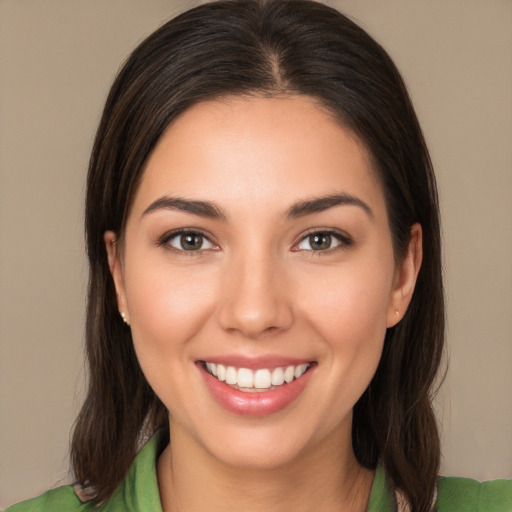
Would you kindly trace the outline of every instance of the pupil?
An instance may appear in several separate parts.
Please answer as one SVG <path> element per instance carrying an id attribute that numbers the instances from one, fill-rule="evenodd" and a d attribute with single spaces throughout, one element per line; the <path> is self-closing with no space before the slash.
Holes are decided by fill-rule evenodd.
<path id="1" fill-rule="evenodd" d="M 201 235 L 194 234 L 190 232 L 189 234 L 185 234 L 181 236 L 181 244 L 184 250 L 193 250 L 200 249 L 202 244 L 202 239 Z"/>
<path id="2" fill-rule="evenodd" d="M 310 237 L 310 244 L 313 249 L 318 250 L 325 250 L 330 248 L 331 244 L 331 235 L 327 234 L 315 234 Z"/>

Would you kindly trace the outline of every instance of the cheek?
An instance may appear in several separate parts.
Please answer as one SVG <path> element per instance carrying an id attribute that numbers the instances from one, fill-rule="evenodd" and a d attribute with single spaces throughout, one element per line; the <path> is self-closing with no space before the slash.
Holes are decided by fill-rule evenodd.
<path id="1" fill-rule="evenodd" d="M 297 315 L 302 319 L 303 331 L 307 329 L 313 342 L 313 349 L 319 361 L 319 384 L 315 394 L 317 403 L 323 408 L 322 419 L 316 435 L 321 436 L 336 428 L 350 415 L 351 411 L 373 378 L 381 357 L 386 330 L 387 306 L 392 284 L 393 259 L 390 264 L 376 261 L 371 265 L 348 264 L 322 269 L 318 267 L 313 271 L 305 272 L 296 293 L 300 300 L 296 301 L 301 308 Z"/>
<path id="2" fill-rule="evenodd" d="M 192 329 L 197 320 L 205 313 L 205 308 L 212 300 L 216 286 L 215 278 L 210 267 L 206 266 L 198 266 L 191 269 L 186 268 L 175 268 L 160 257 L 144 261 L 144 265 L 137 265 L 138 260 L 135 256 L 132 261 L 127 262 L 126 269 L 126 290 L 128 306 L 133 323 L 149 331 L 166 331 L 169 336 L 180 327 L 179 332 L 186 325 Z"/>
<path id="3" fill-rule="evenodd" d="M 381 356 L 386 329 L 388 304 L 392 285 L 393 264 L 391 259 L 390 263 L 374 261 L 373 265 L 342 265 L 325 273 L 319 272 L 312 273 L 303 282 L 301 290 L 303 313 L 322 340 L 333 379 L 338 379 L 355 400 L 362 393 L 373 376 Z"/>
<path id="4" fill-rule="evenodd" d="M 139 361 L 148 380 L 158 394 L 162 384 L 173 377 L 177 379 L 186 367 L 183 363 L 190 363 L 193 358 L 188 344 L 202 327 L 214 308 L 215 302 L 216 279 L 208 269 L 195 269 L 191 271 L 173 271 L 171 266 L 155 262 L 138 266 L 134 257 L 133 262 L 127 262 L 127 274 L 128 278 L 125 282 L 128 308 L 130 316 L 133 341 Z"/>
<path id="5" fill-rule="evenodd" d="M 380 332 L 385 331 L 388 305 L 391 292 L 392 280 L 392 272 L 385 271 L 377 266 L 351 265 L 323 273 L 317 271 L 306 276 L 303 281 L 301 295 L 303 296 L 304 314 L 316 319 L 319 325 L 323 325 L 328 332 L 337 333 L 344 338 L 356 340 L 359 336 L 349 336 L 349 333 L 356 334 L 375 329 Z"/>

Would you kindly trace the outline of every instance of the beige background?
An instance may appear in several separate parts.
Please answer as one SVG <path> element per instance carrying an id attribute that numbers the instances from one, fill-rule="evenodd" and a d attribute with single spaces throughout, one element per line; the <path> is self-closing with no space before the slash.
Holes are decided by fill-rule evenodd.
<path id="1" fill-rule="evenodd" d="M 66 477 L 69 430 L 80 401 L 83 378 L 82 347 L 86 270 L 82 239 L 82 200 L 88 156 L 104 99 L 115 72 L 130 50 L 159 24 L 192 3 L 167 0 L 0 0 L 0 467 L 0 507 L 53 486 Z M 481 478 L 512 477 L 512 1 L 506 0 L 333 0 L 329 1 L 357 20 L 387 48 L 406 78 L 431 150 L 440 185 L 444 230 L 451 368 L 439 401 L 443 427 L 444 472 Z"/>

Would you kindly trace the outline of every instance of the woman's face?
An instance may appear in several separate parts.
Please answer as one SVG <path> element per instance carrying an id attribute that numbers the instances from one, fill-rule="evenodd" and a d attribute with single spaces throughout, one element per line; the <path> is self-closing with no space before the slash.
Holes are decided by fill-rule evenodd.
<path id="1" fill-rule="evenodd" d="M 105 236 L 120 308 L 130 322 L 136 353 L 148 381 L 170 412 L 171 437 L 190 441 L 203 452 L 229 464 L 269 467 L 292 461 L 323 445 L 327 450 L 335 445 L 350 446 L 352 408 L 371 380 L 380 359 L 386 328 L 396 323 L 408 305 L 420 259 L 421 234 L 416 226 L 404 265 L 396 268 L 383 192 L 361 143 L 306 96 L 275 98 L 236 98 L 200 103 L 186 111 L 166 131 L 148 160 L 127 221 L 125 236 L 116 254 L 115 235 L 108 231 Z"/>

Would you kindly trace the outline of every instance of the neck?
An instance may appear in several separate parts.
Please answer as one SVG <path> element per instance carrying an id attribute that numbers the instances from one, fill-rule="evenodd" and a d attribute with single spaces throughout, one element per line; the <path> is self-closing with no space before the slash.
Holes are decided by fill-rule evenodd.
<path id="1" fill-rule="evenodd" d="M 311 512 L 320 510 L 362 512 L 366 510 L 374 473 L 358 465 L 352 450 L 350 432 L 341 435 L 337 431 L 332 439 L 327 439 L 289 463 L 276 467 L 259 468 L 249 467 L 232 467 L 215 458 L 178 426 L 171 428 L 171 441 L 158 460 L 158 479 L 163 512 L 220 512 L 243 511 L 287 512 L 291 510 L 298 512 Z"/>

